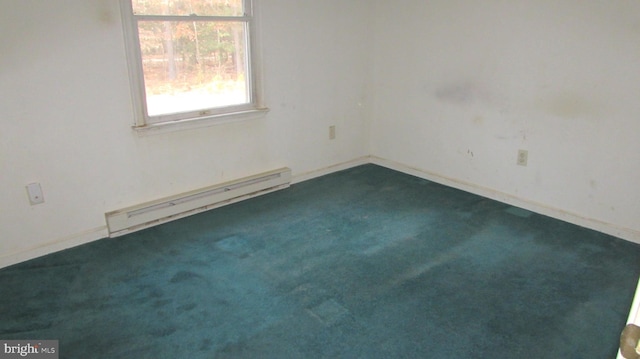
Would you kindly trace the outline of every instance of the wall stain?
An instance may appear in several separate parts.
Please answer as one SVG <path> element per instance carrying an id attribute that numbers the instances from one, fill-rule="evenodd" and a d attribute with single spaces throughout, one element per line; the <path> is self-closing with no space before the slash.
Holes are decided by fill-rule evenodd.
<path id="1" fill-rule="evenodd" d="M 435 92 L 435 97 L 444 102 L 460 105 L 469 104 L 478 101 L 486 101 L 487 95 L 474 84 L 469 82 L 463 82 L 461 83 L 455 83 L 437 88 Z"/>
<path id="2" fill-rule="evenodd" d="M 114 13 L 112 6 L 112 1 L 107 0 L 103 0 L 97 8 L 97 20 L 102 23 L 109 25 L 115 24 L 117 22 Z"/>
<path id="3" fill-rule="evenodd" d="M 544 101 L 543 107 L 546 112 L 552 115 L 565 118 L 577 118 L 598 115 L 600 111 L 597 104 L 577 94 L 569 93 L 564 93 L 549 100 L 548 102 Z"/>
<path id="4" fill-rule="evenodd" d="M 520 140 L 522 144 L 523 143 L 527 142 L 528 136 L 528 130 L 520 130 L 516 133 L 510 134 L 504 135 L 506 134 L 497 134 L 493 137 L 499 140 Z"/>

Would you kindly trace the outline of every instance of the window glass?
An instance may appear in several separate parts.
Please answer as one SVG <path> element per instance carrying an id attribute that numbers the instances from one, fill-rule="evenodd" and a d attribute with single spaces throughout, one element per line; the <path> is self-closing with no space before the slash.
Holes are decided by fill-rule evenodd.
<path id="1" fill-rule="evenodd" d="M 144 77 L 147 111 L 149 116 L 154 116 L 184 112 L 205 110 L 210 108 L 231 106 L 250 103 L 250 88 L 247 64 L 246 41 L 246 26 L 244 22 L 217 21 L 189 21 L 185 22 L 165 21 L 138 21 L 138 28 Z"/>

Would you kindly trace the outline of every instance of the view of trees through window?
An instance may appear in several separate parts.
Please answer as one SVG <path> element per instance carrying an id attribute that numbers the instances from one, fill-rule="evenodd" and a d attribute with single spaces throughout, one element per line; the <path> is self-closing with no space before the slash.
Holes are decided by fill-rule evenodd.
<path id="1" fill-rule="evenodd" d="M 242 0 L 133 0 L 133 10 L 137 20 L 148 112 L 149 116 L 202 110 L 248 103 L 250 99 L 249 92 L 247 57 L 247 23 L 241 19 L 234 21 L 231 17 L 242 17 L 244 13 Z M 159 21 L 153 16 L 164 16 Z M 226 18 L 212 18 L 207 16 L 222 17 Z"/>

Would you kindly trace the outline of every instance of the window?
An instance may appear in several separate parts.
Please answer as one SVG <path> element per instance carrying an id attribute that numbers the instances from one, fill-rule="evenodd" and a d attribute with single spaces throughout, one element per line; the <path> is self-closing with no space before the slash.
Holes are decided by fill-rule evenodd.
<path id="1" fill-rule="evenodd" d="M 131 79 L 137 116 L 136 128 L 144 128 L 171 123 L 180 123 L 200 119 L 219 120 L 264 111 L 260 105 L 255 69 L 255 57 L 252 52 L 253 14 L 251 0 L 122 0 Z"/>

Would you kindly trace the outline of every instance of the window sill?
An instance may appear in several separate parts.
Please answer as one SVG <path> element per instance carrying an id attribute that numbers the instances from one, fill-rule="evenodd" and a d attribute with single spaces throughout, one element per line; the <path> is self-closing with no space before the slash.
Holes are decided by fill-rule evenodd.
<path id="1" fill-rule="evenodd" d="M 195 129 L 207 127 L 223 124 L 263 118 L 269 111 L 268 107 L 255 109 L 237 112 L 183 120 L 170 121 L 159 123 L 149 124 L 138 126 L 133 126 L 133 129 L 140 135 L 148 135 Z"/>

